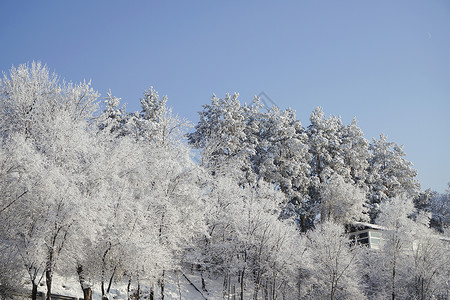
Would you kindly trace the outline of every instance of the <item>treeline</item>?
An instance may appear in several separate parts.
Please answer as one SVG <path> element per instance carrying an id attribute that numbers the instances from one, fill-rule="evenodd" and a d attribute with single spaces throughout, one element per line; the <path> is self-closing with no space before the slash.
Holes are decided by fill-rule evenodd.
<path id="1" fill-rule="evenodd" d="M 62 81 L 38 62 L 11 69 L 0 82 L 0 295 L 7 297 L 9 290 L 29 282 L 35 300 L 38 285 L 45 281 L 49 300 L 54 273 L 78 278 L 85 299 L 91 299 L 93 286 L 98 283 L 103 298 L 108 299 L 111 287 L 118 281 L 128 281 L 129 297 L 140 298 L 141 283 L 149 287 L 149 298 L 164 298 L 165 279 L 169 272 L 182 272 L 186 265 L 196 266 L 203 279 L 203 291 L 207 291 L 209 278 L 223 278 L 223 292 L 220 298 L 226 298 L 232 285 L 236 287 L 240 299 L 362 299 L 408 298 L 427 299 L 448 294 L 449 255 L 447 233 L 449 222 L 449 196 L 421 190 L 411 163 L 405 159 L 403 149 L 383 136 L 370 142 L 365 139 L 355 120 L 346 126 L 337 116 L 326 117 L 319 107 L 310 116 L 311 125 L 303 127 L 293 110 L 265 109 L 256 98 L 251 105 L 241 105 L 236 94 L 222 99 L 213 96 L 209 104 L 203 106 L 198 124 L 188 133 L 190 123 L 175 116 L 167 106 L 167 98 L 162 98 L 151 88 L 142 95 L 140 112 L 130 114 L 110 92 L 104 100 L 104 110 L 100 109 L 99 96 L 88 83 L 73 84 Z M 385 227 L 383 248 L 377 251 L 349 243 L 343 226 L 356 221 L 376 223 Z M 198 149 L 195 155 L 191 147 Z"/>

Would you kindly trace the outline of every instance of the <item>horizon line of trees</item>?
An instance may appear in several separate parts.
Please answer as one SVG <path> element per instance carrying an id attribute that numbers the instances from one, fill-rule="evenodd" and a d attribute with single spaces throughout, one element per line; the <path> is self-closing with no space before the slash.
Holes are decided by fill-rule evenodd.
<path id="1" fill-rule="evenodd" d="M 54 272 L 78 277 L 85 299 L 91 299 L 94 284 L 99 283 L 103 299 L 108 299 L 111 288 L 118 281 L 128 280 L 128 298 L 140 297 L 142 281 L 149 287 L 148 297 L 164 299 L 165 280 L 169 272 L 182 272 L 185 264 L 196 265 L 203 278 L 203 291 L 207 290 L 208 276 L 223 276 L 223 299 L 228 296 L 231 285 L 238 285 L 240 300 L 251 294 L 253 299 L 403 299 L 408 296 L 424 299 L 448 294 L 449 252 L 443 237 L 447 236 L 450 222 L 449 191 L 444 194 L 421 190 L 412 163 L 406 160 L 402 148 L 382 135 L 370 142 L 365 139 L 355 119 L 347 126 L 336 116 L 326 117 L 321 107 L 312 112 L 309 126 L 304 128 L 291 109 L 264 108 L 257 97 L 250 105 L 240 103 L 237 93 L 223 99 L 213 96 L 210 104 L 205 104 L 193 131 L 189 132 L 190 123 L 177 117 L 153 88 L 143 93 L 140 112 L 130 113 L 110 91 L 104 99 L 104 110 L 100 111 L 99 94 L 86 82 L 75 84 L 62 81 L 45 66 L 35 62 L 12 68 L 0 82 L 0 297 L 7 297 L 9 289 L 22 285 L 25 280 L 31 283 L 33 300 L 37 297 L 37 286 L 44 281 L 50 299 Z M 349 243 L 343 226 L 356 221 L 370 222 L 388 227 L 383 248 L 377 252 Z M 198 149 L 199 162 L 195 161 L 192 148 Z"/>

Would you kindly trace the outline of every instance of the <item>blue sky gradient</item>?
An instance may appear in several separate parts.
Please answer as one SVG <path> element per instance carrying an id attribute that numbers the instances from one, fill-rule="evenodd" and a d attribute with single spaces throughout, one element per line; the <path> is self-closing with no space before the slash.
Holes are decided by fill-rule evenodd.
<path id="1" fill-rule="evenodd" d="M 316 106 L 322 106 L 326 114 L 340 115 L 346 124 L 355 116 L 369 141 L 383 132 L 392 141 L 405 145 L 406 158 L 414 163 L 423 189 L 430 188 L 443 193 L 450 179 L 450 117 L 450 2 L 445 0 L 359 1 L 195 1 L 0 1 L 0 70 L 7 71 L 11 66 L 33 61 L 41 61 L 65 79 L 76 82 L 92 79 L 93 86 L 104 96 L 108 90 L 128 104 L 128 111 L 138 110 L 142 92 L 152 86 L 162 95 L 169 95 L 169 104 L 180 115 L 196 123 L 201 105 L 209 102 L 212 92 L 223 98 L 226 92 L 239 92 L 241 101 L 250 102 L 254 95 L 264 92 L 281 108 L 293 107 L 304 126 L 309 125 L 309 115 Z"/>

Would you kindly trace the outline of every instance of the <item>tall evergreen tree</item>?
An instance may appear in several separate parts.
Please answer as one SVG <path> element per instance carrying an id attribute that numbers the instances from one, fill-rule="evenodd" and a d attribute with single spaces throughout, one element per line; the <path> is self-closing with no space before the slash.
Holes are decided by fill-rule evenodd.
<path id="1" fill-rule="evenodd" d="M 274 107 L 267 112 L 260 114 L 260 123 L 259 130 L 257 134 L 259 142 L 253 160 L 254 168 L 258 175 L 266 181 L 275 184 L 286 196 L 287 203 L 285 213 L 290 214 L 298 215 L 308 197 L 309 177 L 309 162 L 310 155 L 308 151 L 307 138 L 305 131 L 300 122 L 296 119 L 295 112 L 290 109 L 281 111 L 276 107 Z"/>
<path id="2" fill-rule="evenodd" d="M 412 198 L 417 197 L 420 191 L 420 185 L 416 178 L 417 172 L 413 167 L 412 163 L 404 158 L 406 155 L 402 147 L 394 142 L 388 142 L 386 136 L 382 134 L 378 140 L 374 139 L 369 147 L 372 153 L 369 163 L 369 174 L 367 179 L 367 183 L 369 187 L 369 194 L 368 205 L 370 209 L 371 220 L 375 219 L 379 209 L 379 205 L 384 201 L 405 194 Z"/>
<path id="3" fill-rule="evenodd" d="M 248 119 L 246 115 L 246 109 L 243 107 L 238 99 L 239 94 L 227 95 L 224 99 L 213 96 L 210 104 L 203 105 L 203 109 L 200 113 L 200 120 L 195 127 L 195 132 L 188 134 L 189 143 L 194 147 L 201 150 L 201 164 L 207 168 L 213 173 L 219 172 L 223 174 L 240 172 L 235 176 L 240 176 L 242 182 L 252 180 L 252 168 L 250 162 L 250 156 L 254 154 L 255 148 L 250 139 L 247 124 Z"/>
<path id="4" fill-rule="evenodd" d="M 365 139 L 362 130 L 358 127 L 356 118 L 354 118 L 351 123 L 342 127 L 341 132 L 341 144 L 340 146 L 345 165 L 347 169 L 345 177 L 351 179 L 351 182 L 364 189 L 365 187 L 365 182 L 369 165 L 369 160 L 371 156 L 369 149 L 369 141 Z"/>
<path id="5" fill-rule="evenodd" d="M 316 217 L 319 213 L 320 201 L 320 191 L 323 185 L 327 183 L 333 174 L 338 174 L 348 179 L 349 172 L 345 164 L 341 149 L 342 140 L 341 139 L 341 133 L 343 126 L 341 119 L 337 117 L 333 116 L 326 118 L 321 107 L 317 107 L 311 114 L 310 119 L 311 124 L 307 128 L 308 141 L 310 156 L 310 171 L 309 202 L 306 203 L 301 220 L 301 228 L 305 230 L 313 227 Z"/>

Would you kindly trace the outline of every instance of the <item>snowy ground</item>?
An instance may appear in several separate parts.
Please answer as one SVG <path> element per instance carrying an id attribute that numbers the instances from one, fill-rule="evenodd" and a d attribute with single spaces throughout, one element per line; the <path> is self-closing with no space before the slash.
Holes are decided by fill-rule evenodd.
<path id="1" fill-rule="evenodd" d="M 196 272 L 188 272 L 184 273 L 191 283 L 180 273 L 176 273 L 168 274 L 165 279 L 165 299 L 177 299 L 202 300 L 207 299 L 209 300 L 222 299 L 222 284 L 223 278 L 221 277 L 215 279 L 205 278 L 207 292 L 201 291 L 201 276 Z M 83 297 L 82 291 L 76 277 L 68 278 L 62 277 L 55 274 L 51 293 L 79 298 Z M 127 290 L 127 282 L 123 282 L 113 283 L 110 293 L 109 299 L 128 299 Z M 101 299 L 101 289 L 99 283 L 93 286 L 93 300 Z M 142 281 L 141 286 L 143 294 L 143 299 L 148 299 L 149 289 L 148 283 Z M 155 299 L 159 299 L 160 296 L 158 287 L 155 287 Z M 45 285 L 39 287 L 39 291 L 45 293 L 46 290 Z M 26 288 L 31 291 L 31 286 L 27 286 Z M 238 287 L 236 283 L 236 292 L 238 292 Z M 201 293 L 192 285 L 193 283 Z M 134 290 L 137 285 L 133 285 Z M 229 299 L 233 299 L 231 294 Z"/>

